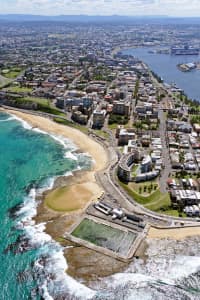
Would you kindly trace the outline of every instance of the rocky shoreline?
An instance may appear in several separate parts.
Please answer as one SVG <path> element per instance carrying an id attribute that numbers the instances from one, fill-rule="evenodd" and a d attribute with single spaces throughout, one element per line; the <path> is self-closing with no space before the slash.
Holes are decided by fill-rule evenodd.
<path id="1" fill-rule="evenodd" d="M 128 267 L 129 263 L 125 263 L 105 255 L 71 242 L 63 238 L 64 233 L 75 223 L 76 223 L 84 212 L 85 211 L 78 211 L 70 213 L 63 213 L 54 211 L 48 208 L 45 204 L 45 197 L 49 191 L 45 191 L 42 196 L 38 196 L 36 200 L 40 202 L 39 203 L 35 220 L 37 224 L 44 222 L 46 223 L 46 233 L 50 235 L 53 239 L 61 244 L 64 248 L 64 255 L 66 259 L 68 265 L 68 269 L 66 271 L 69 275 L 85 284 L 86 285 L 91 287 L 98 279 L 112 275 L 119 272 L 122 272 Z M 54 184 L 53 189 L 64 186 L 69 184 L 80 182 L 85 176 L 86 171 L 76 171 L 72 176 L 64 177 L 66 176 L 61 176 L 56 179 Z"/>

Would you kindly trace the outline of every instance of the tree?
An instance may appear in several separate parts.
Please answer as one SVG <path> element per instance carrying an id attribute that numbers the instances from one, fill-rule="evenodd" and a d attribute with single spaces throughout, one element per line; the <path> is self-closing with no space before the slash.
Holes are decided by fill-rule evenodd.
<path id="1" fill-rule="evenodd" d="M 183 151 L 179 152 L 179 160 L 181 164 L 183 164 L 185 160 L 185 156 Z"/>

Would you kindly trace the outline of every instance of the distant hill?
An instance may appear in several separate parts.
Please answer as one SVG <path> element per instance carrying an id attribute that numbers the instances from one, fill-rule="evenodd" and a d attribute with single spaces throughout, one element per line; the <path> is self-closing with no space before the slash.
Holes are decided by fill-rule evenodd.
<path id="1" fill-rule="evenodd" d="M 125 20 L 127 21 L 137 19 L 135 20 L 142 19 L 152 19 L 167 18 L 167 16 L 132 16 L 121 16 L 117 15 L 105 16 L 93 15 L 95 16 L 83 15 L 64 15 L 52 16 L 36 15 L 16 14 L 11 14 L 3 15 L 5 14 L 0 14 L 0 20 L 23 21 L 47 21 L 51 20 L 60 21 L 83 22 L 104 22 L 105 20 L 110 21 L 121 21 Z"/>
<path id="2" fill-rule="evenodd" d="M 77 15 L 69 15 L 49 16 L 37 15 L 15 14 L 0 14 L 0 21 L 9 22 L 27 22 L 46 21 L 50 21 L 74 23 L 133 23 L 138 24 L 142 23 L 155 24 L 200 24 L 200 18 L 195 17 L 193 18 L 174 18 L 163 15 L 163 16 L 125 16 L 114 15 L 108 16 L 99 16 Z"/>

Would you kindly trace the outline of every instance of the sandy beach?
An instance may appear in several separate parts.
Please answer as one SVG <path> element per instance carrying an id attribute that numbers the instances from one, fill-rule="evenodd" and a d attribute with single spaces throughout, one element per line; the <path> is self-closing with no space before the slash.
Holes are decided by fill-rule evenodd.
<path id="1" fill-rule="evenodd" d="M 101 145 L 90 138 L 85 134 L 78 130 L 74 128 L 59 124 L 51 120 L 44 117 L 34 115 L 12 110 L 6 110 L 8 113 L 13 114 L 20 118 L 24 120 L 34 127 L 38 128 L 49 133 L 55 134 L 59 136 L 64 136 L 62 137 L 68 138 L 81 150 L 85 153 L 87 153 L 95 160 L 94 169 L 95 171 L 102 170 L 106 166 L 107 162 L 107 155 L 105 149 Z"/>
<path id="2" fill-rule="evenodd" d="M 68 138 L 83 152 L 87 153 L 92 157 L 95 162 L 91 171 L 75 171 L 74 176 L 60 177 L 56 180 L 52 191 L 45 192 L 45 196 L 37 200 L 42 200 L 38 206 L 37 215 L 34 219 L 37 223 L 46 223 L 46 231 L 52 238 L 60 243 L 64 246 L 64 255 L 68 264 L 67 273 L 78 280 L 80 280 L 89 286 L 94 281 L 101 277 L 109 276 L 115 273 L 122 272 L 128 267 L 128 264 L 117 260 L 113 258 L 89 249 L 79 245 L 76 245 L 62 238 L 66 231 L 75 223 L 79 220 L 80 216 L 91 201 L 96 200 L 102 193 L 102 189 L 97 183 L 95 179 L 95 172 L 102 170 L 106 167 L 108 163 L 107 152 L 102 146 L 81 132 L 73 128 L 61 125 L 42 117 L 27 114 L 12 110 L 6 110 L 7 113 L 13 114 L 29 123 L 31 125 L 44 131 Z M 48 202 L 50 200 L 50 206 Z"/>
<path id="3" fill-rule="evenodd" d="M 94 173 L 107 167 L 108 161 L 106 150 L 99 144 L 81 132 L 73 128 L 58 124 L 46 118 L 11 110 L 7 111 L 8 113 L 14 114 L 24 120 L 33 126 L 50 133 L 68 138 L 83 152 L 88 153 L 95 161 L 92 171 L 76 171 L 73 176 L 63 177 L 59 177 L 55 182 L 54 189 L 45 193 L 45 197 L 41 197 L 37 212 L 37 216 L 33 219 L 38 223 L 46 223 L 46 231 L 54 240 L 59 242 L 64 248 L 64 253 L 68 266 L 67 273 L 71 276 L 87 285 L 92 287 L 93 282 L 96 282 L 100 278 L 109 276 L 116 273 L 122 273 L 128 268 L 129 264 L 122 262 L 110 257 L 63 239 L 65 232 L 80 219 L 80 216 L 91 201 L 95 201 L 102 192 L 102 188 L 97 184 Z M 151 239 L 168 239 L 179 240 L 184 239 L 188 237 L 200 235 L 200 227 L 196 227 L 172 229 L 159 229 L 151 227 L 147 237 L 147 241 Z M 140 254 L 141 258 L 145 257 L 145 251 L 149 244 L 145 243 Z"/>
<path id="4" fill-rule="evenodd" d="M 80 212 L 84 210 L 90 202 L 96 200 L 102 193 L 102 188 L 96 183 L 95 176 L 95 172 L 102 170 L 106 167 L 108 162 L 107 153 L 105 149 L 98 143 L 77 129 L 56 123 L 51 120 L 44 117 L 34 115 L 12 110 L 6 110 L 7 113 L 13 114 L 30 124 L 30 125 L 46 132 L 67 138 L 74 143 L 74 145 L 84 153 L 90 155 L 93 161 L 93 166 L 91 171 L 84 172 L 84 176 L 72 176 L 70 184 L 68 180 L 68 187 L 65 189 L 58 187 L 56 191 L 50 191 L 51 195 L 49 196 L 48 201 L 45 201 L 48 207 L 54 210 L 61 212 L 71 212 L 75 211 Z M 59 195 L 57 202 L 55 197 Z"/>
<path id="5" fill-rule="evenodd" d="M 163 239 L 168 238 L 176 240 L 182 240 L 188 237 L 200 235 L 200 227 L 191 227 L 181 228 L 163 229 L 159 229 L 151 227 L 148 233 L 148 238 L 151 239 L 158 239 L 156 238 Z"/>

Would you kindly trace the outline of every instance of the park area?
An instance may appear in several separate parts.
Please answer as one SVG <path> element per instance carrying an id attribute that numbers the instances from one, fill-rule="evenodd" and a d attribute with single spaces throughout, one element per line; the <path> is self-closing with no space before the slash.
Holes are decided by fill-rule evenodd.
<path id="1" fill-rule="evenodd" d="M 133 199 L 135 201 L 142 205 L 146 208 L 153 211 L 164 214 L 175 216 L 177 217 L 180 216 L 180 212 L 178 210 L 174 209 L 171 207 L 171 203 L 170 196 L 168 192 L 164 193 L 161 193 L 159 186 L 157 182 L 158 181 L 149 181 L 147 182 L 139 183 L 131 182 L 128 184 L 122 183 L 124 182 L 119 182 L 120 184 Z M 181 217 L 185 217 L 185 213 L 182 213 Z"/>

